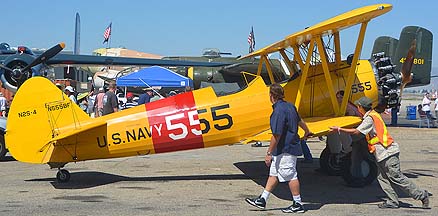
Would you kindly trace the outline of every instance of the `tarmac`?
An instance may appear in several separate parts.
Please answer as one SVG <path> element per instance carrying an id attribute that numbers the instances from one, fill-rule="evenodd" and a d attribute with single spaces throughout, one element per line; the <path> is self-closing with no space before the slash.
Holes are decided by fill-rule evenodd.
<path id="1" fill-rule="evenodd" d="M 243 199 L 257 196 L 261 193 L 266 182 L 268 170 L 263 161 L 267 146 L 264 142 L 262 147 L 251 147 L 251 145 L 236 144 L 210 148 L 154 155 L 82 162 L 67 165 L 66 169 L 71 172 L 71 180 L 66 183 L 56 183 L 56 170 L 50 170 L 47 165 L 27 164 L 15 161 L 11 156 L 5 161 L 0 161 L 0 184 L 2 188 L 0 198 L 0 215 L 284 215 L 280 209 L 291 204 L 291 196 L 286 184 L 280 184 L 270 197 L 266 210 L 259 210 L 247 204 Z M 438 193 L 438 128 L 418 128 L 419 120 L 407 120 L 404 106 L 399 116 L 399 127 L 389 127 L 390 133 L 401 146 L 401 165 L 403 173 L 421 187 L 428 190 L 432 195 L 430 199 L 432 209 L 420 209 L 421 202 L 410 198 L 400 191 L 401 209 L 378 209 L 377 204 L 381 202 L 384 194 L 375 180 L 371 185 L 361 188 L 347 187 L 340 176 L 329 176 L 316 171 L 319 166 L 318 157 L 326 144 L 315 138 L 310 139 L 308 143 L 314 157 L 313 163 L 301 163 L 303 157 L 299 157 L 298 168 L 302 199 L 307 210 L 305 215 L 395 215 L 399 216 L 410 215 L 438 215 L 438 203 L 433 195 Z M 389 115 L 383 115 L 387 122 Z"/>

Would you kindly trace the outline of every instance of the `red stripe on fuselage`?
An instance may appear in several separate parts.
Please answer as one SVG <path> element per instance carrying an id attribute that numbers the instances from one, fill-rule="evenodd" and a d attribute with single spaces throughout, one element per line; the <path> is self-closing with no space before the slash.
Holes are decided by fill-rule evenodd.
<path id="1" fill-rule="evenodd" d="M 152 132 L 152 138 L 155 151 L 157 153 L 169 152 L 174 151 L 202 148 L 204 147 L 199 120 L 194 99 L 192 91 L 182 94 L 148 103 L 145 105 L 147 110 L 149 125 L 152 127 L 161 127 L 161 135 L 156 130 Z"/>

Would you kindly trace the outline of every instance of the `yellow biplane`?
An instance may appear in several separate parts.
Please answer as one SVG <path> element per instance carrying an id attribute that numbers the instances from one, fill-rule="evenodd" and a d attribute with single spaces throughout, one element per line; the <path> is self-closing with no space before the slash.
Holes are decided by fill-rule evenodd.
<path id="1" fill-rule="evenodd" d="M 269 133 L 269 118 L 272 108 L 269 99 L 269 90 L 260 76 L 248 81 L 247 86 L 238 92 L 218 97 L 211 87 L 204 88 L 170 97 L 94 119 L 89 117 L 50 81 L 41 77 L 33 77 L 26 81 L 17 92 L 10 109 L 6 138 L 10 153 L 19 161 L 30 163 L 47 164 L 52 168 L 58 168 L 57 181 L 62 182 L 68 181 L 70 177 L 69 171 L 62 169 L 66 163 L 90 160 L 152 154 L 232 144 L 243 141 L 264 140 Z M 268 54 L 279 51 L 290 68 L 294 72 L 284 86 L 286 99 L 295 105 L 313 133 L 318 136 L 327 134 L 331 125 L 338 125 L 344 127 L 357 125 L 360 121 L 360 117 L 344 116 L 348 102 L 365 95 L 373 99 L 376 106 L 378 101 L 380 77 L 374 63 L 367 60 L 359 60 L 367 24 L 370 20 L 391 10 L 392 6 L 388 4 L 378 4 L 357 9 L 335 17 L 300 32 L 293 34 L 278 42 L 250 54 L 242 58 L 260 57 L 259 73 L 264 65 L 270 71 Z M 341 60 L 340 43 L 340 31 L 357 24 L 361 25 L 353 59 Z M 345 90 L 344 99 L 339 106 L 335 95 L 338 90 Z M 334 43 L 333 52 L 329 54 L 329 41 Z M 386 97 L 389 105 L 393 98 Z M 275 82 L 271 72 L 271 81 Z M 413 62 L 407 58 L 406 62 Z M 393 88 L 400 87 L 400 83 Z"/>

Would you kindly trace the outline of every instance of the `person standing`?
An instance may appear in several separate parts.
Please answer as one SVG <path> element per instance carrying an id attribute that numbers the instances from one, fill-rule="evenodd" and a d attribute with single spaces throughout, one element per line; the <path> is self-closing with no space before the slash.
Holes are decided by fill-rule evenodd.
<path id="1" fill-rule="evenodd" d="M 300 138 L 298 135 L 298 126 L 305 130 L 304 139 L 312 134 L 309 130 L 306 124 L 300 117 L 294 105 L 285 101 L 284 100 L 284 89 L 278 84 L 272 84 L 270 87 L 270 99 L 273 104 L 273 111 L 270 117 L 270 124 L 273 136 L 272 135 L 268 150 L 265 157 L 265 163 L 270 169 L 269 176 L 263 192 L 258 198 L 246 198 L 245 201 L 251 205 L 261 209 L 264 209 L 270 194 L 279 182 L 288 182 L 289 188 L 293 198 L 292 205 L 281 210 L 286 213 L 299 212 L 306 212 L 301 202 L 300 187 L 296 168 L 297 156 L 302 155 L 302 151 L 300 142 Z"/>
<path id="2" fill-rule="evenodd" d="M 77 104 L 77 102 L 76 98 L 74 94 L 75 92 L 72 86 L 68 86 L 66 87 L 65 87 L 64 91 L 70 99 L 74 104 Z"/>
<path id="3" fill-rule="evenodd" d="M 153 95 L 153 92 L 151 88 L 147 88 L 143 90 L 145 90 L 145 93 L 144 93 L 139 96 L 138 105 L 143 104 L 150 102 L 151 99 Z"/>
<path id="4" fill-rule="evenodd" d="M 95 107 L 96 95 L 94 89 L 95 88 L 92 88 L 89 94 L 88 99 L 88 105 L 87 112 L 90 117 L 94 118 L 95 116 Z"/>
<path id="5" fill-rule="evenodd" d="M 126 101 L 122 106 L 122 110 L 130 108 L 137 106 L 137 103 L 133 101 L 134 96 L 132 92 L 128 92 L 126 95 Z"/>
<path id="6" fill-rule="evenodd" d="M 425 93 L 422 101 L 422 111 L 424 111 L 429 119 L 433 119 L 431 117 L 431 111 L 430 113 L 431 109 L 431 102 L 429 98 L 429 93 Z"/>
<path id="7" fill-rule="evenodd" d="M 97 93 L 94 106 L 95 108 L 95 117 L 98 117 L 103 116 L 103 108 L 104 106 L 103 99 L 105 95 L 104 88 L 102 87 L 101 86 L 98 90 L 98 95 Z"/>
<path id="8" fill-rule="evenodd" d="M 437 97 L 434 102 L 434 105 L 435 117 L 437 120 L 438 123 L 438 97 Z"/>
<path id="9" fill-rule="evenodd" d="M 0 92 L 0 110 L 1 114 L 0 116 L 6 117 L 7 104 L 7 100 L 4 96 L 2 92 Z"/>
<path id="10" fill-rule="evenodd" d="M 313 163 L 313 157 L 307 144 L 307 140 L 303 139 L 302 141 L 301 139 L 301 145 L 303 153 L 304 159 L 302 162 L 305 163 Z"/>
<path id="11" fill-rule="evenodd" d="M 118 110 L 118 102 L 117 97 L 115 94 L 116 88 L 116 84 L 113 82 L 109 84 L 108 90 L 105 94 L 103 98 L 103 115 L 105 115 L 119 111 Z"/>
<path id="12" fill-rule="evenodd" d="M 337 126 L 330 127 L 330 131 L 339 133 L 341 132 L 358 135 L 361 134 L 366 137 L 368 144 L 368 150 L 375 155 L 378 171 L 378 181 L 382 189 L 389 199 L 377 205 L 380 208 L 399 208 L 399 203 L 398 196 L 392 186 L 392 185 L 396 185 L 408 194 L 408 195 L 417 200 L 421 200 L 423 208 L 429 208 L 429 193 L 425 190 L 420 189 L 416 184 L 405 176 L 401 171 L 399 157 L 399 145 L 395 142 L 388 132 L 385 124 L 379 113 L 378 113 L 372 109 L 372 100 L 367 97 L 362 97 L 355 102 L 360 113 L 364 116 L 361 124 L 357 128 L 353 129 L 342 128 Z"/>

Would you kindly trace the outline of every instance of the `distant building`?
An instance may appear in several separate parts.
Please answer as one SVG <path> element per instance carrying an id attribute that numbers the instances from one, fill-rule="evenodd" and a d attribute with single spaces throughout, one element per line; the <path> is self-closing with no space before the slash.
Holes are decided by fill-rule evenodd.
<path id="1" fill-rule="evenodd" d="M 101 48 L 93 51 L 93 55 L 104 56 L 126 57 L 139 58 L 162 59 L 160 58 L 164 57 L 159 55 L 147 53 L 131 50 L 124 48 Z"/>

